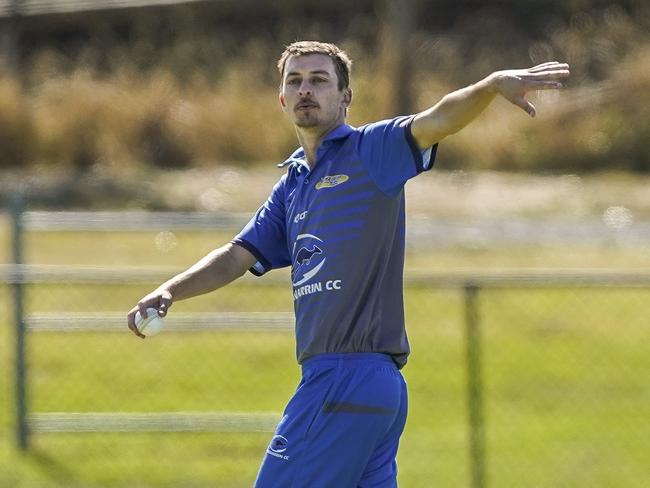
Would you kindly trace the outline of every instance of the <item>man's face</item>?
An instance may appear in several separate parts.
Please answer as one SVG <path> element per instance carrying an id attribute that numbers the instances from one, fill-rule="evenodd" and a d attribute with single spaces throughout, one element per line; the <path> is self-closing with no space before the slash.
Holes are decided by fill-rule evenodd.
<path id="1" fill-rule="evenodd" d="M 338 80 L 333 61 L 329 56 L 318 54 L 290 56 L 286 62 L 280 95 L 280 102 L 284 110 L 296 126 L 304 128 L 317 127 L 331 127 L 339 120 L 343 122 L 345 118 L 345 109 L 349 106 L 351 99 L 351 92 L 348 88 L 338 91 Z"/>

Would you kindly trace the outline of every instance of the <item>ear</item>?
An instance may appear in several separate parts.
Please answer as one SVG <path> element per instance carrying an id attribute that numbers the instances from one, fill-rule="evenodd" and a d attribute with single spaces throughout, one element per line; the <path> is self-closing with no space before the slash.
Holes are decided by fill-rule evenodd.
<path id="1" fill-rule="evenodd" d="M 352 89 L 348 87 L 343 90 L 343 104 L 346 108 L 350 106 L 352 102 L 353 94 L 353 93 Z"/>
<path id="2" fill-rule="evenodd" d="M 281 92 L 279 95 L 279 102 L 281 106 L 283 111 L 286 111 L 286 101 L 284 96 Z"/>

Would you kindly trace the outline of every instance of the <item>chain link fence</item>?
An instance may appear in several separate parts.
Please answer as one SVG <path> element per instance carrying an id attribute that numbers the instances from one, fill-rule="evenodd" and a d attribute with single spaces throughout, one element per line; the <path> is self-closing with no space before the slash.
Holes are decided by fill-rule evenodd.
<path id="1" fill-rule="evenodd" d="M 173 305 L 164 334 L 140 341 L 126 329 L 126 312 L 140 297 L 177 270 L 170 268 L 54 264 L 46 258 L 63 250 L 46 247 L 62 244 L 46 232 L 24 229 L 34 235 L 23 244 L 27 258 L 38 257 L 49 265 L 0 266 L 0 332 L 3 358 L 1 422 L 7 445 L 0 450 L 0 486 L 250 487 L 276 423 L 299 378 L 293 335 L 292 301 L 288 277 L 279 271 L 261 279 L 245 278 L 220 291 Z M 400 486 L 407 488 L 454 486 L 495 487 L 645 487 L 650 477 L 650 326 L 650 276 L 637 273 L 545 273 L 485 274 L 469 272 L 457 275 L 407 273 L 405 294 L 407 321 L 413 352 L 404 373 L 410 388 L 410 416 L 399 454 Z M 71 256 L 95 253 L 102 264 L 102 232 L 96 232 L 94 250 L 79 236 L 79 247 L 67 249 Z M 137 244 L 136 231 L 117 231 L 127 251 Z M 16 297 L 21 295 L 24 315 L 16 318 Z M 69 228 L 65 239 L 76 242 L 74 231 Z"/>

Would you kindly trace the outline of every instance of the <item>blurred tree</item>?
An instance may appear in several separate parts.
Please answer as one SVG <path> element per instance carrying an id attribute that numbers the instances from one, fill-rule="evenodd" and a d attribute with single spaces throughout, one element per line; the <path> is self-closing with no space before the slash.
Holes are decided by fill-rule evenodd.
<path id="1" fill-rule="evenodd" d="M 11 0 L 7 6 L 8 14 L 6 18 L 0 20 L 0 69 L 6 72 L 17 72 L 18 64 L 20 57 L 20 27 L 22 22 L 21 15 L 21 5 L 24 0 Z"/>
<path id="2" fill-rule="evenodd" d="M 408 0 L 384 0 L 385 18 L 383 48 L 384 64 L 389 80 L 390 92 L 386 98 L 388 103 L 387 114 L 409 114 L 414 110 L 413 95 L 413 79 L 414 75 L 413 62 L 413 38 L 416 31 L 415 13 L 416 7 L 415 2 Z"/>

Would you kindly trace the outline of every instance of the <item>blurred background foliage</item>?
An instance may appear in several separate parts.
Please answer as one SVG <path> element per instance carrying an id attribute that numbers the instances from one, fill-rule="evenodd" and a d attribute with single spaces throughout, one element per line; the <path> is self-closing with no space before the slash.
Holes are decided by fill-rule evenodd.
<path id="1" fill-rule="evenodd" d="M 274 64 L 286 43 L 305 38 L 333 41 L 345 48 L 355 61 L 352 84 L 356 94 L 349 120 L 355 125 L 429 107 L 449 91 L 467 85 L 498 69 L 528 66 L 554 59 L 571 63 L 572 76 L 563 92 L 533 95 L 542 122 L 533 122 L 521 111 L 501 101 L 490 107 L 488 117 L 445 142 L 444 168 L 517 170 L 565 173 L 611 169 L 647 172 L 650 167 L 650 7 L 646 1 L 540 0 L 494 2 L 438 0 L 279 1 L 225 0 L 170 6 L 52 15 L 20 16 L 2 19 L 2 31 L 11 31 L 16 41 L 3 51 L 0 88 L 0 169 L 35 171 L 53 169 L 76 175 L 98 170 L 118 172 L 133 168 L 194 168 L 227 164 L 248 165 L 282 161 L 297 145 L 290 124 L 284 122 L 277 101 L 278 75 Z"/>

